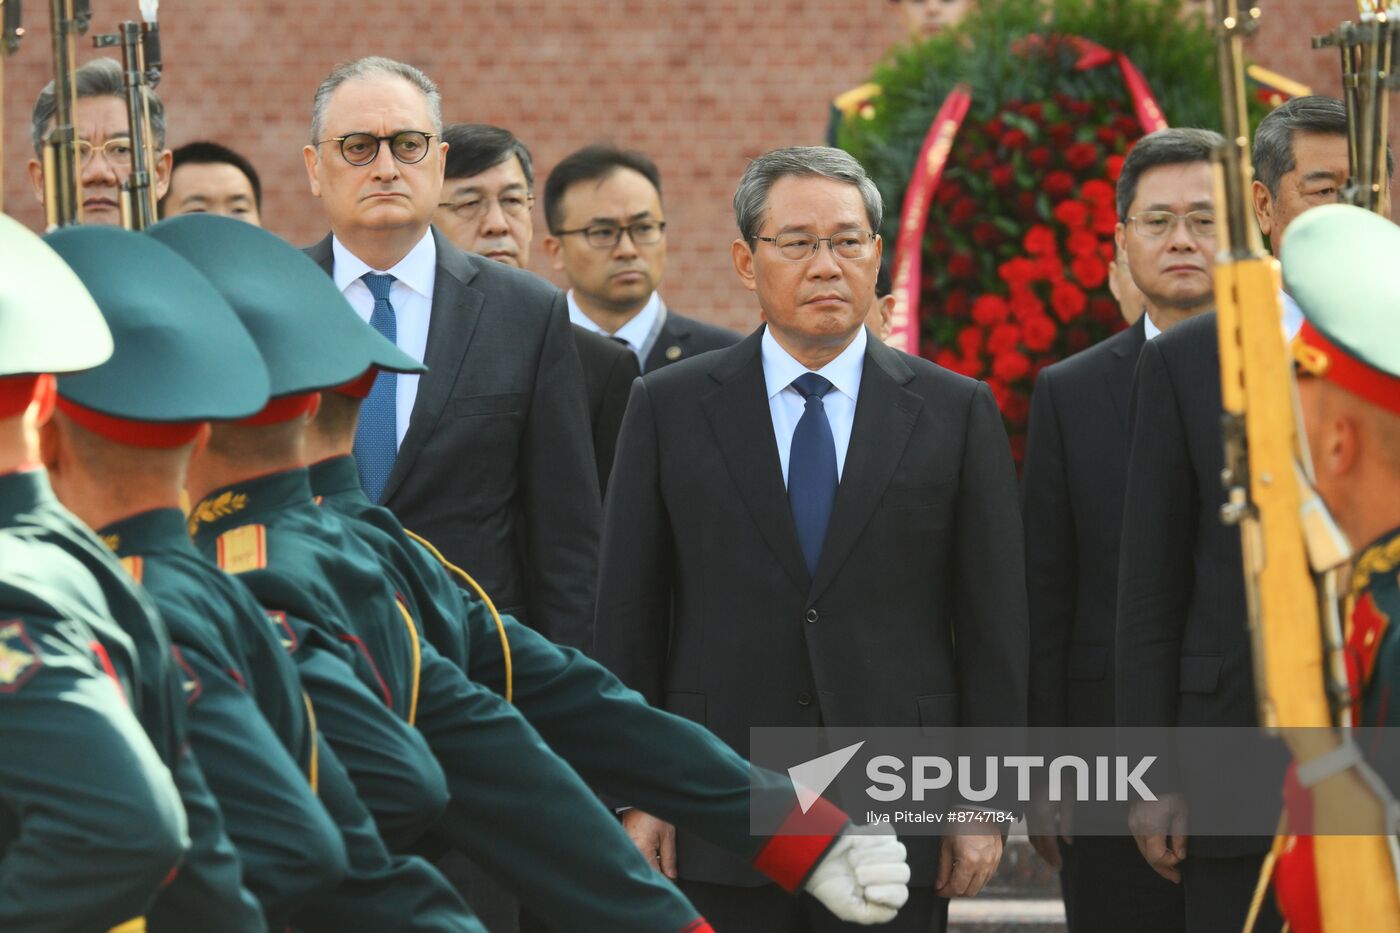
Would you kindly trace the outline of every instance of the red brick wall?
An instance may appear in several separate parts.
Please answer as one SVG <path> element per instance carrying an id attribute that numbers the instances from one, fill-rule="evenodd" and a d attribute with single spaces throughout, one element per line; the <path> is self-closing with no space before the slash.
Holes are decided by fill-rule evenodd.
<path id="1" fill-rule="evenodd" d="M 379 0 L 375 4 L 324 0 L 256 0 L 235 4 L 201 0 L 166 0 L 161 12 L 166 75 L 160 89 L 168 107 L 171 144 L 212 137 L 250 155 L 264 178 L 266 226 L 297 244 L 310 243 L 325 231 L 319 207 L 308 193 L 301 157 L 315 85 L 336 63 L 370 53 L 395 57 L 423 67 L 443 87 L 445 119 L 496 123 L 511 128 L 533 149 L 541 178 L 567 152 L 590 141 L 607 140 L 649 152 L 663 171 L 671 258 L 663 291 L 675 308 L 743 330 L 756 324 L 755 305 L 733 274 L 728 253 L 734 229 L 728 202 L 748 158 L 777 146 L 822 142 L 829 98 L 865 80 L 871 66 L 901 31 L 886 0 L 530 0 L 465 3 L 442 0 Z M 30 151 L 28 117 L 38 91 L 51 77 L 47 3 L 25 3 L 29 32 L 18 55 L 6 61 L 3 174 L 6 210 L 34 228 L 42 222 L 23 168 Z M 1350 0 L 1270 0 L 1251 57 L 1325 93 L 1338 92 L 1336 55 L 1309 49 L 1308 37 L 1355 13 Z M 135 0 L 95 0 L 95 31 L 110 31 L 120 18 L 137 15 Z M 83 41 L 79 60 L 97 54 Z M 547 272 L 537 248 L 535 269 Z"/>

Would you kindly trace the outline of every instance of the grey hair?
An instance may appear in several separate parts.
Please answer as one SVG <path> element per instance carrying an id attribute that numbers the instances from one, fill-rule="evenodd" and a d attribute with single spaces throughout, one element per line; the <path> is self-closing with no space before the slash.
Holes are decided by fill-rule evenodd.
<path id="1" fill-rule="evenodd" d="M 1196 128 L 1167 128 L 1147 135 L 1137 141 L 1123 163 L 1116 188 L 1116 205 L 1119 222 L 1126 222 L 1129 210 L 1136 196 L 1139 182 L 1144 172 L 1159 166 L 1211 162 L 1215 151 L 1225 141 L 1220 134 L 1211 130 Z"/>
<path id="2" fill-rule="evenodd" d="M 402 78 L 418 89 L 424 96 L 429 106 L 434 133 L 441 136 L 443 125 L 441 111 L 441 94 L 437 85 L 422 71 L 414 66 L 381 56 L 369 56 L 338 66 L 320 83 L 315 93 L 311 126 L 311 143 L 314 145 L 323 138 L 325 111 L 334 92 L 342 85 L 353 80 L 387 76 Z"/>
<path id="3" fill-rule="evenodd" d="M 120 64 L 111 58 L 97 58 L 84 63 L 74 73 L 75 94 L 78 99 L 108 96 L 114 97 L 125 103 L 124 72 Z M 31 120 L 31 134 L 36 157 L 42 158 L 44 138 L 56 112 L 55 83 L 51 81 L 41 91 L 34 107 Z M 148 87 L 145 91 L 148 101 L 154 148 L 158 151 L 165 149 L 166 127 L 164 107 L 158 95 Z"/>
<path id="4" fill-rule="evenodd" d="M 1256 130 L 1252 147 L 1252 160 L 1256 179 L 1263 183 L 1273 197 L 1277 197 L 1282 177 L 1297 168 L 1292 146 L 1297 132 L 1347 137 L 1348 129 L 1345 105 L 1340 99 L 1319 95 L 1291 98 L 1263 117 Z M 1387 175 L 1393 175 L 1394 161 L 1393 154 L 1387 145 Z"/>
<path id="5" fill-rule="evenodd" d="M 861 194 L 871 231 L 878 233 L 882 223 L 883 203 L 880 193 L 859 162 L 844 150 L 826 147 L 790 147 L 771 151 L 756 158 L 749 165 L 740 181 L 733 198 L 735 218 L 742 238 L 752 245 L 761 226 L 770 189 L 778 179 L 790 176 L 824 177 L 854 185 Z"/>

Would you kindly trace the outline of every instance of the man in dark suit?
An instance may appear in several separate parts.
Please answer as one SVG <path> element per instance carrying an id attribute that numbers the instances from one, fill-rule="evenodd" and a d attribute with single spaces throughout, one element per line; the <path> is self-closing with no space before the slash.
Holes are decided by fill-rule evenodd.
<path id="1" fill-rule="evenodd" d="M 634 385 L 621 437 L 605 526 L 595 649 L 599 658 L 654 704 L 705 725 L 742 754 L 748 754 L 750 725 L 1021 726 L 1026 718 L 1027 628 L 1020 527 L 1009 448 L 993 397 L 987 387 L 881 345 L 864 328 L 880 259 L 880 196 L 857 162 L 837 149 L 778 149 L 752 162 L 734 198 L 740 236 L 732 246 L 736 270 L 760 303 L 767 326 L 735 346 L 650 373 Z M 623 817 L 634 840 L 657 859 L 722 932 L 836 929 L 722 853 L 670 828 L 634 809 Z M 982 835 L 933 839 L 906 839 L 913 873 L 910 901 L 889 928 L 896 931 L 942 929 L 949 896 L 975 894 L 999 863 L 1001 836 Z"/>
<path id="2" fill-rule="evenodd" d="M 448 145 L 443 193 L 434 218 L 434 224 L 456 247 L 520 269 L 528 268 L 533 231 L 534 174 L 532 157 L 522 142 L 507 130 L 492 125 L 461 123 L 444 127 L 443 138 Z M 632 381 L 640 374 L 640 362 L 623 341 L 613 340 L 575 324 L 571 329 L 584 374 L 600 487 L 605 490 Z"/>
<path id="3" fill-rule="evenodd" d="M 1253 726 L 1257 721 L 1251 654 L 1248 641 L 1239 531 L 1221 524 L 1218 512 L 1223 503 L 1220 377 L 1215 315 L 1207 312 L 1146 345 L 1141 354 L 1130 405 L 1130 450 L 1120 557 L 1116 642 L 1116 716 L 1119 726 Z M 1237 929 L 1243 924 L 1269 838 L 1190 836 L 1188 804 L 1194 788 L 1183 785 L 1182 791 L 1130 807 L 1130 826 L 1146 859 L 1162 874 L 1183 880 L 1188 930 Z M 1285 242 L 1286 226 L 1311 207 L 1336 201 L 1346 174 L 1346 112 L 1338 100 L 1307 96 L 1289 101 L 1264 118 L 1255 132 L 1255 214 L 1277 253 Z M 1301 323 L 1301 313 L 1285 292 L 1282 325 L 1290 340 Z M 1261 930 L 1280 925 L 1268 898 Z"/>
<path id="4" fill-rule="evenodd" d="M 584 647 L 590 644 L 600 509 L 582 372 L 571 339 L 563 294 L 539 278 L 457 249 L 429 225 L 441 195 L 444 167 L 439 92 L 421 71 L 386 58 L 368 58 L 340 67 L 322 83 L 316 94 L 311 143 L 303 150 L 312 190 L 325 206 L 333 233 L 307 252 L 325 268 L 360 315 L 430 369 L 424 377 L 381 374 L 365 404 L 355 450 L 362 481 L 371 499 L 390 507 L 408 527 L 433 541 L 449 559 L 473 572 L 501 608 L 558 643 Z"/>
<path id="5" fill-rule="evenodd" d="M 570 154 L 552 170 L 545 184 L 544 206 L 549 232 L 543 243 L 554 269 L 564 274 L 570 285 L 568 296 L 570 319 L 577 325 L 628 344 L 646 373 L 707 351 L 733 345 L 741 335 L 681 315 L 668 308 L 657 291 L 664 272 L 666 256 L 666 231 L 659 170 L 646 155 L 606 145 L 592 145 Z"/>
<path id="6" fill-rule="evenodd" d="M 1128 402 L 1139 352 L 1148 338 L 1211 305 L 1214 237 L 1211 160 L 1219 135 L 1198 129 L 1167 129 L 1140 140 L 1124 163 L 1117 190 L 1117 248 L 1142 303 L 1132 327 L 1040 373 L 1033 396 L 1024 474 L 1023 499 L 1031 628 L 1030 724 L 1048 727 L 1109 726 L 1114 724 L 1113 653 L 1120 537 L 1128 451 Z M 1060 870 L 1070 928 L 1075 931 L 1179 930 L 1183 922 L 1181 890 L 1153 872 L 1126 834 L 1126 812 L 1102 815 L 1112 822 L 1092 828 L 1120 835 L 1071 834 L 1074 823 L 1084 827 L 1088 813 L 1057 826 L 1058 809 L 1039 795 L 1029 814 L 1033 845 L 1047 862 Z"/>

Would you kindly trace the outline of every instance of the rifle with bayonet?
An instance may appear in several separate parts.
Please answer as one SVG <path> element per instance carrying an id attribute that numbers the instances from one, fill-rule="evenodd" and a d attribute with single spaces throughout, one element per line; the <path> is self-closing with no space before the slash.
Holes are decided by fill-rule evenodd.
<path id="1" fill-rule="evenodd" d="M 150 90 L 158 84 L 162 69 L 157 18 L 158 0 L 140 0 L 142 23 L 127 21 L 120 24 L 117 33 L 94 37 L 94 46 L 100 48 L 117 45 L 121 46 L 132 158 L 130 174 L 121 184 L 121 211 L 123 227 L 141 232 L 157 220 L 156 164 L 157 156 L 149 109 Z"/>
<path id="2" fill-rule="evenodd" d="M 1383 4 L 1375 0 L 1359 0 L 1360 22 L 1345 21 L 1329 34 L 1312 38 L 1312 48 L 1336 47 L 1340 52 L 1343 96 L 1347 116 L 1349 176 L 1342 193 L 1344 202 L 1381 214 L 1388 214 L 1388 170 L 1387 162 L 1389 93 L 1400 87 L 1400 79 L 1393 73 L 1400 39 L 1400 3 Z"/>
<path id="3" fill-rule="evenodd" d="M 1337 744 L 1326 729 L 1350 726 L 1349 694 L 1336 577 L 1351 550 L 1313 487 L 1310 458 L 1302 432 L 1292 363 L 1283 329 L 1278 262 L 1266 254 L 1249 206 L 1251 175 L 1241 40 L 1257 28 L 1258 9 L 1241 10 L 1238 0 L 1215 0 L 1218 75 L 1221 87 L 1224 145 L 1217 155 L 1215 192 L 1220 250 L 1214 270 L 1222 393 L 1226 502 L 1221 520 L 1240 529 L 1246 601 L 1261 725 L 1272 733 L 1282 730 L 1299 764 L 1319 758 Z M 1323 923 L 1326 929 L 1400 929 L 1400 896 L 1394 836 L 1313 836 Z M 1376 811 L 1390 812 L 1384 787 L 1374 788 Z"/>
<path id="4" fill-rule="evenodd" d="M 75 38 L 86 31 L 90 18 L 89 0 L 50 0 L 52 46 L 55 71 L 54 83 L 55 109 L 51 125 L 45 139 L 43 156 L 44 170 L 46 225 L 49 230 L 81 222 L 81 166 L 76 129 L 73 122 L 76 107 L 75 72 Z"/>
<path id="5" fill-rule="evenodd" d="M 21 0 L 0 0 L 0 127 L 3 127 L 4 75 L 5 59 L 17 52 L 23 35 Z M 4 165 L 3 133 L 0 133 L 0 168 Z M 4 208 L 4 186 L 0 178 L 0 213 Z"/>

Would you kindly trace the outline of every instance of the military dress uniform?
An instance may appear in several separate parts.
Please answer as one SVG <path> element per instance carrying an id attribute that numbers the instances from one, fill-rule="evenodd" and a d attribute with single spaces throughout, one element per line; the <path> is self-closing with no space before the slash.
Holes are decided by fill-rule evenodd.
<path id="1" fill-rule="evenodd" d="M 790 781 L 781 776 L 756 769 L 702 726 L 652 707 L 610 672 L 575 649 L 553 643 L 509 616 L 502 617 L 500 631 L 484 601 L 460 589 L 436 557 L 409 537 L 392 512 L 369 501 L 361 487 L 353 458 L 341 455 L 310 467 L 311 487 L 322 507 L 335 513 L 343 527 L 378 554 L 384 571 L 404 578 L 421 611 L 426 639 L 475 682 L 507 696 L 544 741 L 599 792 L 689 829 L 732 852 L 743 855 L 789 892 L 797 891 L 848 821 L 844 813 L 823 799 L 804 815 L 798 808 Z M 786 824 L 785 834 L 768 838 L 753 835 L 750 824 L 751 793 L 762 796 L 753 803 Z M 799 824 L 802 836 L 791 835 Z"/>
<path id="2" fill-rule="evenodd" d="M 88 572 L 60 548 L 5 529 L 30 523 L 24 512 L 41 477 L 33 470 L 0 475 L 0 750 L 0 929 L 11 931 L 141 931 L 147 908 L 190 844 L 178 789 L 127 701 L 139 690 L 129 663 L 135 655 L 130 639 L 112 620 L 99 588 Z M 51 393 L 51 373 L 75 371 L 99 364 L 112 353 L 111 337 L 92 298 L 52 250 L 13 220 L 0 215 L 0 420 L 22 416 L 36 396 Z"/>
<path id="3" fill-rule="evenodd" d="M 466 908 L 426 863 L 394 865 L 342 767 L 322 744 L 278 620 L 264 613 L 250 594 L 198 554 L 188 538 L 185 515 L 173 507 L 132 514 L 101 530 L 102 538 L 157 604 L 170 631 L 177 664 L 184 675 L 190 743 L 224 815 L 229 835 L 242 860 L 245 880 L 273 929 L 293 924 L 301 930 L 471 930 Z M 231 307 L 193 267 L 157 241 L 105 227 L 67 243 L 70 263 L 97 299 L 115 335 L 116 350 L 110 361 L 84 375 L 59 380 L 59 406 L 69 418 L 115 443 L 134 449 L 183 446 L 207 419 L 232 419 L 257 413 L 266 403 L 269 382 L 259 354 Z M 136 268 L 162 282 L 160 291 L 131 292 L 123 271 Z"/>
<path id="4" fill-rule="evenodd" d="M 1400 278 L 1393 261 L 1400 248 L 1400 229 L 1382 217 L 1351 206 L 1335 205 L 1310 210 L 1290 226 L 1283 268 L 1286 287 L 1302 309 L 1305 320 L 1292 346 L 1299 376 L 1326 379 L 1350 393 L 1400 416 L 1400 324 L 1394 311 L 1400 298 Z M 1365 727 L 1391 726 L 1400 716 L 1400 529 L 1395 527 L 1361 549 L 1353 559 L 1350 583 L 1345 601 L 1344 628 L 1354 724 Z M 1312 839 L 1312 792 L 1299 782 L 1296 769 L 1290 768 L 1284 791 L 1289 826 L 1299 834 L 1283 838 L 1273 879 L 1279 905 L 1293 933 L 1319 933 L 1323 930 Z M 1393 795 L 1400 791 L 1400 761 L 1393 756 L 1377 758 L 1363 747 L 1371 765 Z M 1354 275 L 1357 268 L 1370 270 L 1362 278 Z"/>
<path id="5" fill-rule="evenodd" d="M 214 491 L 192 508 L 194 545 L 249 587 L 266 610 L 285 614 L 297 637 L 317 640 L 354 668 L 361 694 L 367 691 L 424 739 L 446 776 L 451 799 L 434 835 L 482 863 L 559 929 L 615 933 L 709 929 L 691 905 L 645 861 L 618 825 L 570 768 L 553 755 L 525 721 L 496 695 L 471 683 L 423 637 L 407 583 L 385 573 L 374 554 L 313 502 L 305 469 L 278 472 Z M 413 372 L 421 367 L 360 320 L 327 278 L 305 258 L 265 231 L 189 214 L 157 225 L 147 233 L 182 253 L 208 276 L 238 313 L 263 355 L 272 384 L 270 410 L 284 400 L 350 381 L 372 367 Z M 318 713 L 318 721 L 383 829 L 382 806 L 392 806 L 414 786 L 381 781 L 389 762 L 354 729 L 352 707 L 304 676 Z"/>
<path id="6" fill-rule="evenodd" d="M 112 617 L 130 640 L 125 644 L 101 642 L 102 631 L 95 634 L 117 672 L 128 675 L 133 687 L 127 699 L 157 752 L 174 776 L 186 812 L 191 848 L 146 915 L 151 930 L 199 930 L 203 933 L 257 931 L 266 929 L 257 902 L 241 883 L 241 866 L 225 832 L 221 813 L 198 765 L 187 746 L 183 696 L 184 683 L 173 656 L 167 630 L 156 609 L 96 536 L 57 502 L 43 473 L 31 471 L 0 478 L 0 525 L 22 540 L 52 544 L 76 559 L 97 581 Z M 46 237 L 51 246 L 88 232 L 70 227 Z"/>

